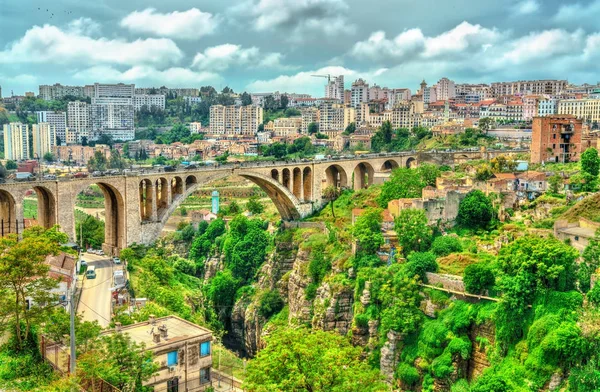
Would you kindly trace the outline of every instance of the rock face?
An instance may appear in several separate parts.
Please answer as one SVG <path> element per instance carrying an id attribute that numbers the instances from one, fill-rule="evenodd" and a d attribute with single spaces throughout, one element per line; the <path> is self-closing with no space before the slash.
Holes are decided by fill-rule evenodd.
<path id="1" fill-rule="evenodd" d="M 336 331 L 342 335 L 346 335 L 351 326 L 353 317 L 352 307 L 354 299 L 352 287 L 333 287 L 328 283 L 324 283 L 317 289 L 317 295 L 313 303 L 314 313 L 312 324 L 313 328 L 317 328 L 326 331 Z"/>
<path id="2" fill-rule="evenodd" d="M 258 312 L 256 305 L 246 298 L 241 298 L 234 306 L 231 317 L 231 335 L 244 351 L 247 355 L 251 357 L 255 356 L 259 349 L 263 348 L 264 344 L 261 339 L 262 329 L 266 321 Z"/>
<path id="3" fill-rule="evenodd" d="M 303 250 L 298 251 L 293 266 L 293 268 L 289 277 L 288 288 L 289 320 L 290 324 L 311 324 L 311 302 L 306 299 L 306 288 L 311 282 L 307 272 L 310 261 L 310 254 Z"/>
<path id="4" fill-rule="evenodd" d="M 469 381 L 471 381 L 480 375 L 490 364 L 487 353 L 487 347 L 492 347 L 495 343 L 495 327 L 493 323 L 488 321 L 480 325 L 473 325 L 469 333 L 469 338 L 473 344 L 471 357 L 468 362 L 467 376 Z"/>
<path id="5" fill-rule="evenodd" d="M 205 265 L 205 269 L 204 280 L 205 282 L 213 278 L 216 274 L 221 268 L 222 263 L 221 262 L 221 256 L 217 255 L 216 256 L 212 256 L 206 260 Z"/>
<path id="6" fill-rule="evenodd" d="M 387 339 L 382 348 L 381 347 L 380 360 L 380 370 L 388 383 L 393 383 L 394 372 L 398 364 L 398 360 L 401 350 L 402 335 L 392 330 L 390 330 L 387 335 Z"/>

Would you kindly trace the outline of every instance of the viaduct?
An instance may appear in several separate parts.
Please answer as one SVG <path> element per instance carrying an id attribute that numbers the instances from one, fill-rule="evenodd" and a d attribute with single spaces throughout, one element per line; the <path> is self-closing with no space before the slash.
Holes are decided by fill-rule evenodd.
<path id="1" fill-rule="evenodd" d="M 358 189 L 365 188 L 387 176 L 391 170 L 400 167 L 416 167 L 418 163 L 428 162 L 452 165 L 476 159 L 490 159 L 497 155 L 527 152 L 523 150 L 500 151 L 463 151 L 433 152 L 405 152 L 374 154 L 348 157 L 334 157 L 327 160 L 262 162 L 226 165 L 171 172 L 153 172 L 124 175 L 52 181 L 9 182 L 0 185 L 0 220 L 3 234 L 22 230 L 24 197 L 29 190 L 34 189 L 38 202 L 38 224 L 47 228 L 57 224 L 71 239 L 75 239 L 75 206 L 77 195 L 93 184 L 97 184 L 104 194 L 105 202 L 105 243 L 102 249 L 108 254 L 116 255 L 123 248 L 135 243 L 150 244 L 157 239 L 169 217 L 186 197 L 191 194 L 199 187 L 231 175 L 238 175 L 255 183 L 267 193 L 284 220 L 292 220 L 306 217 L 323 205 L 322 191 L 329 186 Z"/>

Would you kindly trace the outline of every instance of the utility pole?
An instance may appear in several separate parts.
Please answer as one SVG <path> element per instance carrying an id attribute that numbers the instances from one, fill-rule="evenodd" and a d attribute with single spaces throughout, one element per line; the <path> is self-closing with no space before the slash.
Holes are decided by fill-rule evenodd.
<path id="1" fill-rule="evenodd" d="M 75 376 L 76 368 L 76 353 L 75 330 L 75 304 L 74 304 L 76 281 L 76 276 L 71 285 L 70 300 L 70 355 L 71 359 L 70 364 L 70 374 Z"/>

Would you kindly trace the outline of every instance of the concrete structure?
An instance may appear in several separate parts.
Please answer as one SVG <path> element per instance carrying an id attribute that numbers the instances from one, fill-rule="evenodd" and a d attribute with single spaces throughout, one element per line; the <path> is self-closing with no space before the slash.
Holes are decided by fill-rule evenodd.
<path id="1" fill-rule="evenodd" d="M 154 354 L 154 360 L 159 366 L 158 373 L 143 384 L 158 391 L 202 391 L 211 386 L 212 354 L 212 331 L 175 316 L 169 316 L 156 319 L 153 315 L 148 321 L 125 326 L 117 324 L 115 329 L 103 332 L 101 336 L 108 336 L 119 333 L 126 334 L 135 342 Z"/>
<path id="2" fill-rule="evenodd" d="M 254 136 L 258 130 L 258 126 L 263 123 L 263 107 L 251 105 L 245 106 L 235 106 L 213 105 L 210 108 L 209 130 L 211 134 L 219 135 L 238 136 L 242 135 L 247 136 Z"/>
<path id="3" fill-rule="evenodd" d="M 67 113 L 67 126 L 68 130 L 66 133 L 64 141 L 69 144 L 81 143 L 83 138 L 89 139 L 90 132 L 92 128 L 91 113 L 91 105 L 87 104 L 87 102 L 78 101 L 68 102 Z"/>
<path id="4" fill-rule="evenodd" d="M 530 149 L 531 155 L 531 163 L 554 162 L 565 162 L 578 161 L 581 153 L 582 121 L 571 115 L 553 115 L 544 117 L 536 117 L 533 119 L 532 140 Z"/>
<path id="5" fill-rule="evenodd" d="M 313 107 L 310 107 L 301 109 L 301 116 L 302 120 L 301 129 L 301 133 L 306 134 L 308 133 L 308 126 L 312 123 L 319 123 L 320 116 L 320 112 L 317 108 Z"/>
<path id="6" fill-rule="evenodd" d="M 135 94 L 135 84 L 125 84 L 121 83 L 115 84 L 106 84 L 94 83 L 94 98 L 112 97 L 125 98 L 132 98 Z"/>
<path id="7" fill-rule="evenodd" d="M 583 252 L 589 243 L 589 241 L 595 238 L 595 234 L 600 227 L 600 223 L 592 221 L 581 216 L 577 222 L 569 222 L 564 219 L 557 220 L 554 225 L 554 233 L 555 237 L 562 241 L 569 240 L 571 246 L 583 253 Z"/>
<path id="8" fill-rule="evenodd" d="M 563 115 L 563 114 L 572 115 L 590 124 L 596 123 L 596 124 L 600 123 L 600 99 L 575 99 L 571 100 L 561 100 L 558 104 L 558 114 Z"/>
<path id="9" fill-rule="evenodd" d="M 141 110 L 144 106 L 148 109 L 154 107 L 163 110 L 165 109 L 165 95 L 159 94 L 137 94 L 133 96 L 133 103 L 135 111 Z"/>
<path id="10" fill-rule="evenodd" d="M 328 83 L 325 88 L 325 98 L 337 99 L 341 103 L 343 103 L 345 95 L 344 92 L 344 75 L 334 76 L 332 78 Z"/>
<path id="11" fill-rule="evenodd" d="M 363 103 L 369 102 L 369 84 L 361 78 L 352 83 L 351 90 L 351 107 L 357 108 Z"/>
<path id="12" fill-rule="evenodd" d="M 214 214 L 218 214 L 220 208 L 219 199 L 219 192 L 215 190 L 214 190 L 211 195 L 211 212 Z"/>
<path id="13" fill-rule="evenodd" d="M 115 140 L 120 140 L 124 141 L 133 140 L 135 135 L 134 120 L 134 112 L 133 99 L 124 97 L 97 97 L 92 98 L 91 113 L 91 129 L 90 140 L 96 140 L 103 135 L 109 135 Z M 118 94 L 120 90 L 118 89 L 113 94 Z"/>
<path id="14" fill-rule="evenodd" d="M 42 159 L 46 153 L 52 153 L 53 146 L 56 146 L 56 133 L 55 128 L 52 124 L 45 123 L 32 124 L 33 157 L 37 159 Z"/>
<path id="15" fill-rule="evenodd" d="M 3 128 L 4 146 L 4 158 L 17 161 L 22 160 L 29 159 L 30 155 L 30 150 L 28 126 L 27 124 L 17 123 L 10 123 L 8 124 L 4 124 Z"/>
<path id="16" fill-rule="evenodd" d="M 66 134 L 67 118 L 65 112 L 45 111 L 36 111 L 37 117 L 37 123 L 48 123 L 54 126 L 56 134 L 56 138 L 60 139 L 61 144 L 66 141 Z"/>
<path id="17" fill-rule="evenodd" d="M 64 86 L 58 83 L 52 85 L 39 85 L 39 97 L 44 100 L 57 100 L 62 98 L 66 96 L 72 96 L 80 98 L 84 97 L 84 90 L 83 86 Z"/>
<path id="18" fill-rule="evenodd" d="M 278 118 L 268 123 L 264 126 L 264 132 L 271 132 L 273 136 L 280 137 L 288 137 L 300 133 L 302 126 L 302 117 L 292 117 L 288 118 Z"/>
<path id="19" fill-rule="evenodd" d="M 447 101 L 447 100 L 455 98 L 456 94 L 456 87 L 454 81 L 447 79 L 449 78 L 443 77 L 445 78 L 440 79 L 436 85 L 437 100 Z"/>
<path id="20" fill-rule="evenodd" d="M 295 220 L 306 216 L 323 206 L 322 193 L 327 186 L 361 189 L 373 184 L 377 175 L 397 167 L 415 167 L 417 162 L 430 162 L 438 164 L 452 164 L 469 160 L 490 159 L 500 154 L 507 155 L 507 150 L 495 151 L 473 151 L 373 154 L 350 158 L 336 157 L 327 160 L 274 162 L 263 162 L 225 165 L 216 167 L 203 167 L 193 170 L 181 170 L 166 173 L 162 172 L 139 173 L 127 175 L 21 183 L 11 182 L 0 184 L 0 219 L 23 221 L 23 206 L 26 193 L 33 188 L 38 196 L 38 210 L 39 224 L 46 228 L 60 223 L 61 229 L 71 237 L 75 239 L 75 224 L 74 213 L 76 196 L 93 184 L 97 184 L 104 194 L 105 204 L 105 242 L 102 247 L 107 254 L 118 254 L 121 249 L 134 243 L 150 244 L 157 239 L 169 217 L 186 197 L 192 194 L 198 187 L 231 175 L 238 175 L 255 183 L 270 197 L 284 220 Z"/>
<path id="21" fill-rule="evenodd" d="M 554 99 L 549 99 L 543 98 L 538 101 L 538 107 L 537 111 L 538 113 L 537 115 L 541 117 L 557 114 L 558 105 L 558 101 Z"/>
<path id="22" fill-rule="evenodd" d="M 532 80 L 530 81 L 500 82 L 492 83 L 491 86 L 492 95 L 495 97 L 506 95 L 524 95 L 529 94 L 557 96 L 567 88 L 568 84 L 567 80 Z"/>

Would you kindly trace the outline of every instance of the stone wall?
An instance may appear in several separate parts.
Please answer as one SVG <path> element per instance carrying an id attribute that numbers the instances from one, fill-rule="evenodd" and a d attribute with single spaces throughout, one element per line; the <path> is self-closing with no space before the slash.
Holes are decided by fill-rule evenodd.
<path id="1" fill-rule="evenodd" d="M 434 286 L 440 286 L 446 289 L 461 292 L 465 292 L 465 289 L 462 277 L 454 275 L 442 274 L 427 272 L 426 275 L 428 280 L 428 284 Z"/>

